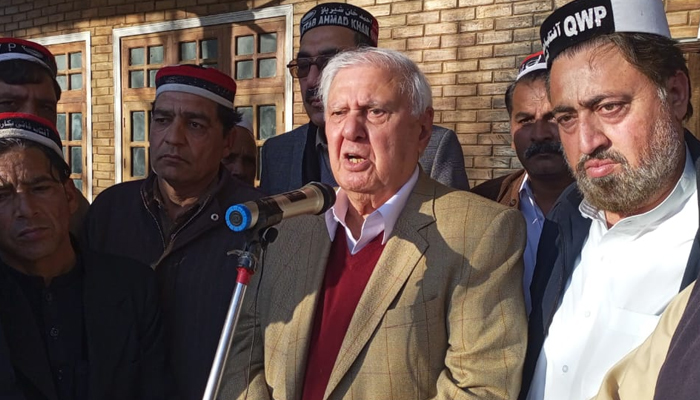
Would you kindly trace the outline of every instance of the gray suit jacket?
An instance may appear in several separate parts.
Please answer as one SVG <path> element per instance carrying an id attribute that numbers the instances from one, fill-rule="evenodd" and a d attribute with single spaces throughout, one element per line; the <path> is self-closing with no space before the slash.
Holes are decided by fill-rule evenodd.
<path id="1" fill-rule="evenodd" d="M 268 139 L 262 147 L 261 158 L 261 175 L 260 188 L 264 193 L 271 195 L 298 189 L 308 182 L 303 181 L 302 165 L 309 124 L 306 124 L 287 133 Z M 430 177 L 447 186 L 462 190 L 469 190 L 469 184 L 465 169 L 464 158 L 461 146 L 454 131 L 434 125 L 430 141 L 419 161 L 423 169 Z M 333 186 L 337 186 L 336 182 L 323 182 Z M 328 176 L 332 176 L 332 172 L 328 171 Z"/>

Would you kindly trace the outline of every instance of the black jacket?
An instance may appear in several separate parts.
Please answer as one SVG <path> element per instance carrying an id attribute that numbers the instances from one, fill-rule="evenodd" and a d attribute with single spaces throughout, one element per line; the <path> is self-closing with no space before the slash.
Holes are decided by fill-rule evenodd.
<path id="1" fill-rule="evenodd" d="M 519 398 L 523 400 L 527 397 L 539 355 L 556 311 L 564 294 L 567 283 L 573 272 L 575 262 L 581 251 L 590 229 L 591 220 L 583 217 L 578 208 L 583 198 L 575 183 L 564 191 L 546 219 L 540 240 L 535 271 L 531 287 L 532 303 L 533 307 L 529 322 L 528 337 L 528 345 L 523 372 L 522 386 Z M 700 270 L 700 238 L 696 235 L 679 291 L 695 280 Z M 686 131 L 685 140 L 696 167 L 700 166 L 700 142 L 693 135 Z"/>
<path id="2" fill-rule="evenodd" d="M 123 183 L 109 188 L 99 195 L 92 205 L 86 219 L 85 238 L 91 249 L 132 258 L 149 265 L 156 271 L 163 313 L 169 364 L 180 396 L 187 400 L 201 400 L 236 281 L 236 257 L 227 255 L 227 251 L 244 248 L 244 234 L 232 232 L 225 224 L 225 215 L 228 207 L 261 197 L 259 190 L 220 171 L 216 186 L 195 214 L 172 235 L 167 246 L 157 207 L 153 198 L 154 176 L 142 180 Z"/>
<path id="3" fill-rule="evenodd" d="M 6 339 L 2 326 L 0 326 L 0 399 L 5 400 L 23 400 L 25 399 L 20 390 L 14 372 Z"/>
<path id="4" fill-rule="evenodd" d="M 166 384 L 165 347 L 157 297 L 155 274 L 146 266 L 128 259 L 90 252 L 80 252 L 83 268 L 83 304 L 87 354 L 89 365 L 88 396 L 89 400 L 147 400 L 166 399 Z M 22 399 L 18 392 L 20 388 L 27 400 L 55 400 L 57 396 L 49 363 L 39 329 L 30 305 L 16 281 L 8 273 L 0 273 L 0 316 L 13 366 L 10 371 L 0 362 L 0 399 Z M 21 376 L 21 384 L 13 378 Z"/>

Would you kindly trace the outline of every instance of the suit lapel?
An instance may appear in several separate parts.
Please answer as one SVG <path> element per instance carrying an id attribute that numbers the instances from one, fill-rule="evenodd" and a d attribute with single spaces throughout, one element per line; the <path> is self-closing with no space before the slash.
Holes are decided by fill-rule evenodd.
<path id="1" fill-rule="evenodd" d="M 288 190 L 293 190 L 299 188 L 304 185 L 303 178 L 303 170 L 302 172 L 305 150 L 306 147 L 309 124 L 307 124 L 300 128 L 300 140 L 293 140 L 293 148 L 291 153 L 293 158 L 291 163 L 286 165 L 291 166 L 289 170 L 289 175 Z"/>
<path id="2" fill-rule="evenodd" d="M 362 295 L 351 320 L 326 388 L 324 399 L 327 399 L 351 367 L 377 328 L 390 306 L 394 301 L 428 247 L 428 243 L 419 230 L 435 221 L 432 211 L 435 185 L 422 171 L 417 183 L 397 221 L 393 231 Z"/>
<path id="3" fill-rule="evenodd" d="M 697 279 L 700 272 L 700 230 L 698 230 L 692 246 L 691 251 L 681 285 L 680 291 L 682 290 L 696 279 Z M 685 134 L 687 144 L 696 168 L 696 186 L 700 191 L 700 143 L 687 130 Z M 700 209 L 700 196 L 698 196 L 699 207 Z"/>
<path id="4" fill-rule="evenodd" d="M 41 336 L 32 311 L 19 286 L 13 283 L 10 277 L 5 275 L 1 277 L 2 281 L 2 291 L 0 295 L 2 323 L 12 358 L 12 364 L 41 392 L 50 400 L 56 400 L 57 396 L 52 378 L 52 374 Z"/>
<path id="5" fill-rule="evenodd" d="M 126 294 L 117 287 L 98 271 L 85 264 L 84 302 L 85 322 L 88 347 L 88 356 L 90 367 L 89 398 L 105 398 L 109 397 L 106 391 L 112 386 L 115 368 L 122 362 L 123 348 L 129 336 L 129 331 L 134 321 L 128 318 L 131 314 L 126 308 Z"/>
<path id="6" fill-rule="evenodd" d="M 325 270 L 331 247 L 331 242 L 326 229 L 324 217 L 311 218 L 313 226 L 292 234 L 308 234 L 308 232 L 318 232 L 319 237 L 310 237 L 306 240 L 294 241 L 296 248 L 288 264 L 293 267 L 291 271 L 283 271 L 289 279 L 285 281 L 292 285 L 293 296 L 289 304 L 297 304 L 292 310 L 289 337 L 283 339 L 287 343 L 285 376 L 286 398 L 291 399 L 301 398 L 308 353 L 316 307 L 325 274 Z M 274 290 L 289 290 L 289 287 L 278 287 Z"/>

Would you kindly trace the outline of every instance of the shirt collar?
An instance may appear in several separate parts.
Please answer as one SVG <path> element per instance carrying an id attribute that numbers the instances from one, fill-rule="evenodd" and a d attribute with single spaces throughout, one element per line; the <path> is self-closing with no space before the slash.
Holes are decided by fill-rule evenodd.
<path id="1" fill-rule="evenodd" d="M 532 191 L 529 184 L 529 176 L 527 172 L 525 172 L 524 175 L 523 180 L 518 191 L 521 195 L 524 190 L 526 193 L 526 195 L 532 198 L 533 196 Z"/>
<path id="2" fill-rule="evenodd" d="M 689 150 L 686 143 L 685 162 L 684 169 L 682 174 L 671 193 L 658 205 L 653 209 L 642 214 L 634 215 L 621 219 L 614 227 L 626 225 L 632 229 L 638 230 L 642 226 L 645 230 L 654 229 L 669 216 L 677 212 L 682 206 L 696 191 L 696 173 Z M 607 226 L 604 210 L 599 210 L 591 204 L 584 197 L 579 206 L 579 211 L 583 217 L 602 223 Z M 624 220 L 626 224 L 621 224 Z"/>
<path id="3" fill-rule="evenodd" d="M 343 189 L 339 188 L 336 193 L 336 201 L 333 207 L 325 213 L 326 224 L 331 241 L 333 242 L 338 223 L 345 229 L 348 240 L 348 244 L 351 250 L 351 254 L 355 254 L 360 251 L 363 247 L 383 231 L 384 232 L 382 244 L 387 242 L 400 215 L 418 179 L 419 173 L 419 167 L 417 166 L 409 179 L 393 196 L 367 217 L 363 223 L 359 240 L 355 240 L 352 235 L 345 222 L 345 218 L 350 205 L 348 197 Z"/>

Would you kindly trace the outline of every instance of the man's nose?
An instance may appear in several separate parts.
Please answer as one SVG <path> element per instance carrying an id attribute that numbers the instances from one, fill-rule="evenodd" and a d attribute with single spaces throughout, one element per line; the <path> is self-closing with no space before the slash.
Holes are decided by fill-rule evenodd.
<path id="1" fill-rule="evenodd" d="M 306 78 L 308 86 L 308 87 L 313 88 L 317 86 L 318 86 L 321 74 L 323 70 L 324 69 L 319 67 L 315 64 L 311 64 L 309 68 L 309 72 Z"/>
<path id="2" fill-rule="evenodd" d="M 166 143 L 173 144 L 182 144 L 186 142 L 186 138 L 185 127 L 183 123 L 181 123 L 176 119 L 165 128 L 164 139 Z"/>
<path id="3" fill-rule="evenodd" d="M 352 112 L 344 119 L 341 132 L 344 138 L 347 140 L 355 141 L 365 136 L 366 136 L 366 118 L 362 113 L 358 112 Z"/>
<path id="4" fill-rule="evenodd" d="M 16 216 L 26 218 L 31 216 L 35 213 L 36 205 L 31 195 L 26 192 L 17 192 L 14 197 L 14 208 Z"/>
<path id="5" fill-rule="evenodd" d="M 609 140 L 599 125 L 597 119 L 593 116 L 580 116 L 579 131 L 579 144 L 581 152 L 584 154 L 590 155 L 599 148 L 606 148 L 610 146 L 610 142 Z"/>
<path id="6" fill-rule="evenodd" d="M 532 140 L 536 142 L 547 141 L 555 140 L 558 136 L 558 129 L 556 123 L 546 119 L 538 119 L 534 124 L 532 136 Z"/>

